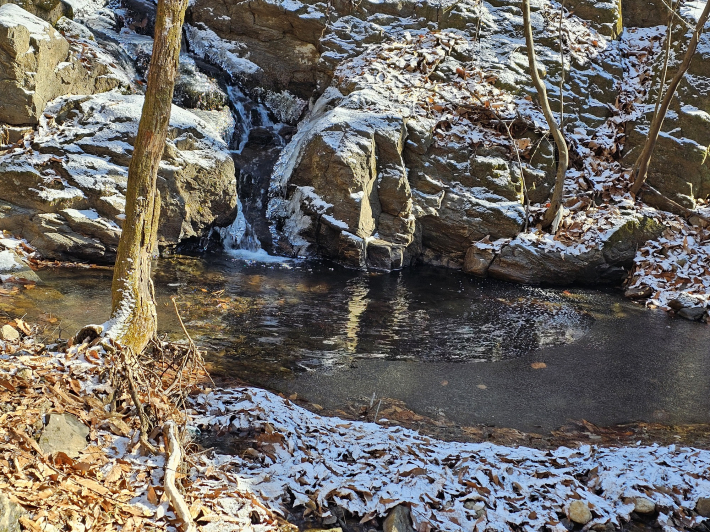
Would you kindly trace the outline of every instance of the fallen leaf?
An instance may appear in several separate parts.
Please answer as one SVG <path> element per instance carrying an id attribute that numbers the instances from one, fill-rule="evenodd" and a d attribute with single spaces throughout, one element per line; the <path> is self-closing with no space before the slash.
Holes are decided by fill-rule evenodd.
<path id="1" fill-rule="evenodd" d="M 534 369 L 544 369 L 547 367 L 546 363 L 542 362 L 534 362 L 536 363 L 532 363 L 531 366 Z"/>

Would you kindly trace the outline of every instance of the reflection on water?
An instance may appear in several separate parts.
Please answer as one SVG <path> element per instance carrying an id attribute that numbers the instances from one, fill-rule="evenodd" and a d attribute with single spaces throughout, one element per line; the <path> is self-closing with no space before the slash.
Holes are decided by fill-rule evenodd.
<path id="1" fill-rule="evenodd" d="M 184 321 L 197 338 L 212 345 L 222 356 L 217 363 L 241 372 L 304 369 L 349 364 L 360 358 L 381 358 L 391 360 L 448 361 L 494 361 L 518 357 L 539 347 L 566 344 L 579 340 L 589 329 L 596 313 L 602 315 L 619 301 L 617 295 L 582 289 L 570 291 L 519 286 L 471 278 L 457 272 L 428 268 L 384 274 L 363 273 L 311 262 L 254 263 L 225 255 L 209 256 L 209 260 L 180 256 L 159 261 L 155 268 L 155 282 L 160 314 L 160 329 L 173 334 L 179 330 L 168 298 L 177 295 Z M 110 271 L 91 270 L 58 270 L 41 272 L 46 284 L 0 301 L 0 310 L 13 315 L 27 314 L 32 321 L 52 314 L 63 317 L 59 326 L 65 336 L 87 323 L 103 322 L 108 316 Z"/>
<path id="2" fill-rule="evenodd" d="M 311 262 L 257 263 L 224 255 L 206 258 L 175 257 L 158 261 L 154 270 L 160 329 L 179 338 L 181 334 L 170 298 L 177 296 L 182 317 L 193 336 L 208 347 L 209 361 L 217 370 L 287 394 L 294 393 L 334 410 L 361 399 L 369 401 L 373 394 L 403 401 L 417 412 L 443 414 L 459 424 L 490 423 L 532 431 L 559 427 L 568 419 L 584 418 L 598 424 L 632 421 L 703 422 L 710 421 L 710 328 L 646 310 L 623 299 L 617 290 L 599 291 L 578 288 L 565 290 L 521 286 L 470 278 L 457 272 L 427 268 L 384 274 L 363 273 Z M 47 337 L 68 336 L 85 324 L 105 322 L 109 314 L 111 272 L 103 270 L 55 270 L 38 272 L 45 282 L 31 290 L 0 286 L 0 319 L 20 317 L 46 325 Z M 544 362 L 547 369 L 533 370 L 531 362 Z"/>

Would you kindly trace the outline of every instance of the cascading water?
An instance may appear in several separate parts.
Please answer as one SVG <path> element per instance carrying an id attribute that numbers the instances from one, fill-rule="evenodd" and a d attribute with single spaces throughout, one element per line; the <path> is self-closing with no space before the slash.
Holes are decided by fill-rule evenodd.
<path id="1" fill-rule="evenodd" d="M 292 128 L 274 120 L 265 106 L 251 99 L 238 86 L 230 86 L 227 90 L 236 124 L 231 150 L 237 172 L 237 190 L 239 199 L 236 218 L 230 226 L 214 229 L 220 236 L 224 250 L 233 253 L 239 250 L 246 252 L 258 252 L 260 261 L 268 256 L 267 252 L 271 250 L 271 237 L 265 215 L 265 207 L 267 203 L 268 184 L 275 161 L 286 143 L 286 137 Z"/>

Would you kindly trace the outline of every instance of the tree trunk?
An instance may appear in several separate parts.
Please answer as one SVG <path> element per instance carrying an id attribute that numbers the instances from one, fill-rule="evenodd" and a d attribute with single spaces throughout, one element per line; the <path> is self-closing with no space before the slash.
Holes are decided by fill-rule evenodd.
<path id="1" fill-rule="evenodd" d="M 542 223 L 543 228 L 550 227 L 557 216 L 562 204 L 562 198 L 564 182 L 569 162 L 568 146 L 565 139 L 554 118 L 547 95 L 546 88 L 537 69 L 536 60 L 530 15 L 530 0 L 523 0 L 523 14 L 525 37 L 530 69 L 532 80 L 538 94 L 539 102 L 551 133 L 556 144 L 558 153 L 558 159 L 556 180 L 550 204 L 544 215 Z"/>
<path id="2" fill-rule="evenodd" d="M 642 151 L 632 169 L 633 184 L 630 191 L 636 195 L 640 192 L 647 178 L 648 170 L 655 146 L 668 109 L 679 85 L 690 66 L 693 56 L 697 49 L 699 38 L 710 15 L 710 1 L 708 1 L 697 23 L 687 49 L 682 63 L 671 81 L 660 105 L 654 114 L 647 138 Z"/>
<path id="3" fill-rule="evenodd" d="M 151 262 L 157 241 L 157 231 L 160 213 L 160 198 L 157 188 L 157 175 L 167 136 L 182 35 L 182 29 L 188 0 L 159 0 L 156 15 L 155 36 L 145 99 L 128 175 L 125 219 L 118 249 L 112 286 L 112 312 L 105 334 L 135 354 L 141 353 L 157 330 L 157 318 L 151 274 Z"/>

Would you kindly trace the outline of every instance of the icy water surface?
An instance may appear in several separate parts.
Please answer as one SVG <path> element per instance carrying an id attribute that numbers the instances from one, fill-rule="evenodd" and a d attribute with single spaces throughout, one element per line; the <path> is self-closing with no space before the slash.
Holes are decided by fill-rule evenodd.
<path id="1" fill-rule="evenodd" d="M 567 290 L 522 286 L 472 278 L 457 272 L 423 267 L 403 272 L 376 274 L 352 271 L 317 262 L 278 261 L 254 262 L 246 256 L 214 255 L 205 258 L 178 257 L 159 260 L 154 271 L 161 329 L 177 337 L 178 327 L 170 298 L 176 296 L 186 325 L 197 340 L 210 346 L 210 362 L 216 370 L 280 391 L 294 393 L 330 408 L 372 396 L 398 398 L 420 413 L 445 416 L 461 423 L 487 423 L 529 430 L 555 428 L 571 418 L 603 423 L 634 421 L 701 422 L 710 421 L 710 330 L 706 326 L 672 319 L 663 313 L 648 311 L 623 299 L 618 291 L 577 288 Z M 69 336 L 85 323 L 100 323 L 108 318 L 111 272 L 104 270 L 47 270 L 39 273 L 45 284 L 0 297 L 0 312 L 47 324 L 47 334 Z M 533 362 L 545 362 L 546 368 L 532 369 Z"/>

